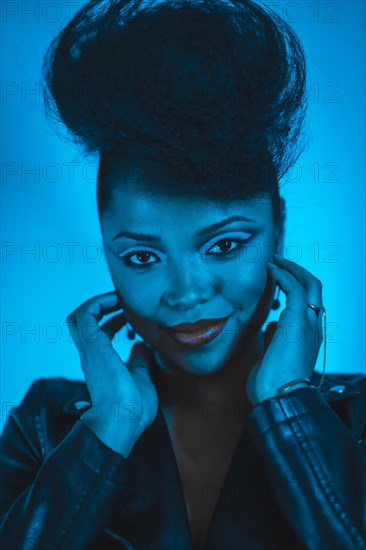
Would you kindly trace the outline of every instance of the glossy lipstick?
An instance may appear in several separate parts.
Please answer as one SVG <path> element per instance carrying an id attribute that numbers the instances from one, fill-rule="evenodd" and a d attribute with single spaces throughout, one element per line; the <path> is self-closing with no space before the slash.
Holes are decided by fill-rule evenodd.
<path id="1" fill-rule="evenodd" d="M 173 340 L 190 347 L 194 347 L 205 344 L 210 342 L 220 334 L 224 327 L 230 315 L 226 317 L 218 319 L 203 319 L 195 323 L 185 323 L 168 328 L 169 327 L 164 327 L 167 332 Z"/>

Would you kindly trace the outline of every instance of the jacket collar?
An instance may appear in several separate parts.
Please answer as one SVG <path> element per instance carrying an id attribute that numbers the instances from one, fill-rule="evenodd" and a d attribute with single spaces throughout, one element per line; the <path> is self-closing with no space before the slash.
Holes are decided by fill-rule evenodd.
<path id="1" fill-rule="evenodd" d="M 344 378 L 338 378 L 336 374 L 329 374 L 325 376 L 323 384 L 319 390 L 327 402 L 341 401 L 360 394 L 360 391 L 357 386 Z M 75 381 L 76 386 L 75 390 L 68 400 L 64 404 L 62 408 L 64 413 L 75 417 L 81 416 L 87 409 L 91 407 L 91 398 L 86 383 L 80 380 L 81 381 Z M 311 377 L 312 384 L 316 387 L 319 385 L 321 378 L 321 374 L 315 371 L 314 371 Z"/>
<path id="2" fill-rule="evenodd" d="M 176 545 L 176 540 L 180 541 L 180 550 L 192 550 L 193 546 L 190 531 L 188 515 L 176 460 L 163 414 L 159 408 L 156 418 L 137 442 L 131 454 L 131 459 L 139 464 L 139 472 L 131 487 L 131 499 L 127 502 L 117 503 L 112 517 L 105 534 L 123 543 L 127 540 L 134 541 L 132 548 L 146 547 L 147 542 L 149 548 L 167 548 Z M 207 535 L 206 546 L 207 550 L 226 547 L 228 530 L 233 541 L 242 541 L 245 535 L 248 547 L 261 541 L 263 547 L 270 548 L 279 547 L 286 528 L 280 515 L 276 515 L 276 507 L 271 495 L 267 495 L 268 485 L 261 466 L 261 460 L 246 428 L 244 428 L 240 437 L 219 496 Z M 345 376 L 327 375 L 320 390 L 327 402 L 344 401 L 360 393 L 358 387 L 347 380 Z M 77 418 L 91 406 L 91 398 L 85 382 L 75 381 L 75 388 L 71 396 L 63 406 L 63 412 Z M 208 480 L 206 490 L 208 499 L 215 490 L 215 484 Z M 314 371 L 311 381 L 315 387 L 320 383 L 321 375 Z M 242 472 L 251 472 L 250 484 Z M 237 491 L 242 488 L 246 491 L 244 500 Z M 125 517 L 130 518 L 125 524 Z M 145 525 L 142 531 L 140 525 Z"/>

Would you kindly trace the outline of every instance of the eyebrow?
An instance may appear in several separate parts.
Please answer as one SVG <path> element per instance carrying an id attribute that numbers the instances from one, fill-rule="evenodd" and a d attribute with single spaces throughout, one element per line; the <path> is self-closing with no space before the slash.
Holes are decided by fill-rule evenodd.
<path id="1" fill-rule="evenodd" d="M 235 221 L 242 221 L 255 223 L 255 220 L 249 218 L 244 216 L 236 215 L 227 219 L 198 230 L 196 234 L 199 236 L 203 236 L 214 231 L 223 227 Z M 143 240 L 151 242 L 156 242 L 161 240 L 160 237 L 151 234 L 141 233 L 137 233 L 126 231 L 121 231 L 114 237 L 113 237 L 112 241 L 119 239 L 117 238 L 125 237 L 138 240 Z"/>

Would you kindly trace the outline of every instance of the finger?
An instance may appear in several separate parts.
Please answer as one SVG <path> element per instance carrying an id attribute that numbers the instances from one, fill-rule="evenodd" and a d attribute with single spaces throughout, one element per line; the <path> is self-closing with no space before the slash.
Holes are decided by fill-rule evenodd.
<path id="1" fill-rule="evenodd" d="M 131 350 L 130 357 L 127 364 L 130 371 L 135 374 L 150 377 L 152 357 L 152 350 L 146 346 L 143 342 L 139 341 L 140 342 L 135 343 Z"/>
<path id="2" fill-rule="evenodd" d="M 127 322 L 126 318 L 123 312 L 113 317 L 100 326 L 100 329 L 106 333 L 108 337 L 112 340 L 115 335 Z"/>
<path id="3" fill-rule="evenodd" d="M 307 304 L 306 289 L 298 280 L 298 279 L 287 271 L 275 265 L 268 262 L 268 266 L 271 272 L 273 277 L 278 283 L 286 295 L 286 308 L 295 313 L 298 314 L 304 315 L 306 310 Z"/>
<path id="4" fill-rule="evenodd" d="M 86 301 L 77 308 L 70 313 L 66 318 L 67 324 L 74 325 L 77 323 L 77 319 L 79 315 L 89 307 L 95 300 L 99 300 L 99 306 L 95 319 L 98 321 L 105 315 L 122 308 L 115 303 L 116 302 L 115 298 L 110 294 L 100 295 Z"/>
<path id="5" fill-rule="evenodd" d="M 302 285 L 306 288 L 306 292 L 308 303 L 311 303 L 317 307 L 323 306 L 322 295 L 322 282 L 318 279 L 306 269 L 302 266 L 291 261 L 286 259 L 278 254 L 274 254 L 274 258 L 277 265 L 282 268 L 289 271 L 293 275 L 297 278 Z"/>
<path id="6" fill-rule="evenodd" d="M 93 316 L 95 320 L 100 321 L 104 315 L 112 312 L 116 310 L 121 308 L 118 297 L 115 291 L 111 291 L 113 292 L 98 295 L 92 298 L 87 300 L 83 303 L 71 313 L 68 317 L 72 317 L 74 318 L 80 314 L 84 315 L 85 314 Z"/>
<path id="7" fill-rule="evenodd" d="M 266 352 L 271 342 L 278 325 L 278 323 L 276 322 L 269 322 L 264 333 L 264 353 Z"/>
<path id="8" fill-rule="evenodd" d="M 317 307 L 323 308 L 322 288 L 322 282 L 303 267 L 293 262 L 288 260 L 277 254 L 275 254 L 275 259 L 279 265 L 293 273 L 307 289 L 307 313 L 310 320 L 318 322 L 322 339 L 322 318 L 324 311 L 323 309 L 319 312 L 317 312 L 308 306 L 309 303 Z"/>
<path id="9" fill-rule="evenodd" d="M 116 293 L 112 292 L 94 297 L 86 301 L 67 317 L 67 321 L 73 323 L 76 329 L 73 333 L 73 339 L 77 346 L 87 343 L 100 343 L 101 345 L 110 344 L 109 338 L 100 328 L 98 322 L 104 315 L 121 308 L 120 307 Z"/>

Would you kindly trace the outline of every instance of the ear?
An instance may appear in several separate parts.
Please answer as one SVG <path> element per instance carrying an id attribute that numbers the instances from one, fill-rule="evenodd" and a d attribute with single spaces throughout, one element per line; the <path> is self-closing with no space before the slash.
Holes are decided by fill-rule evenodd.
<path id="1" fill-rule="evenodd" d="M 286 216 L 286 202 L 284 198 L 280 196 L 280 218 L 275 229 L 275 252 L 281 254 L 283 249 L 284 241 L 284 235 Z"/>

